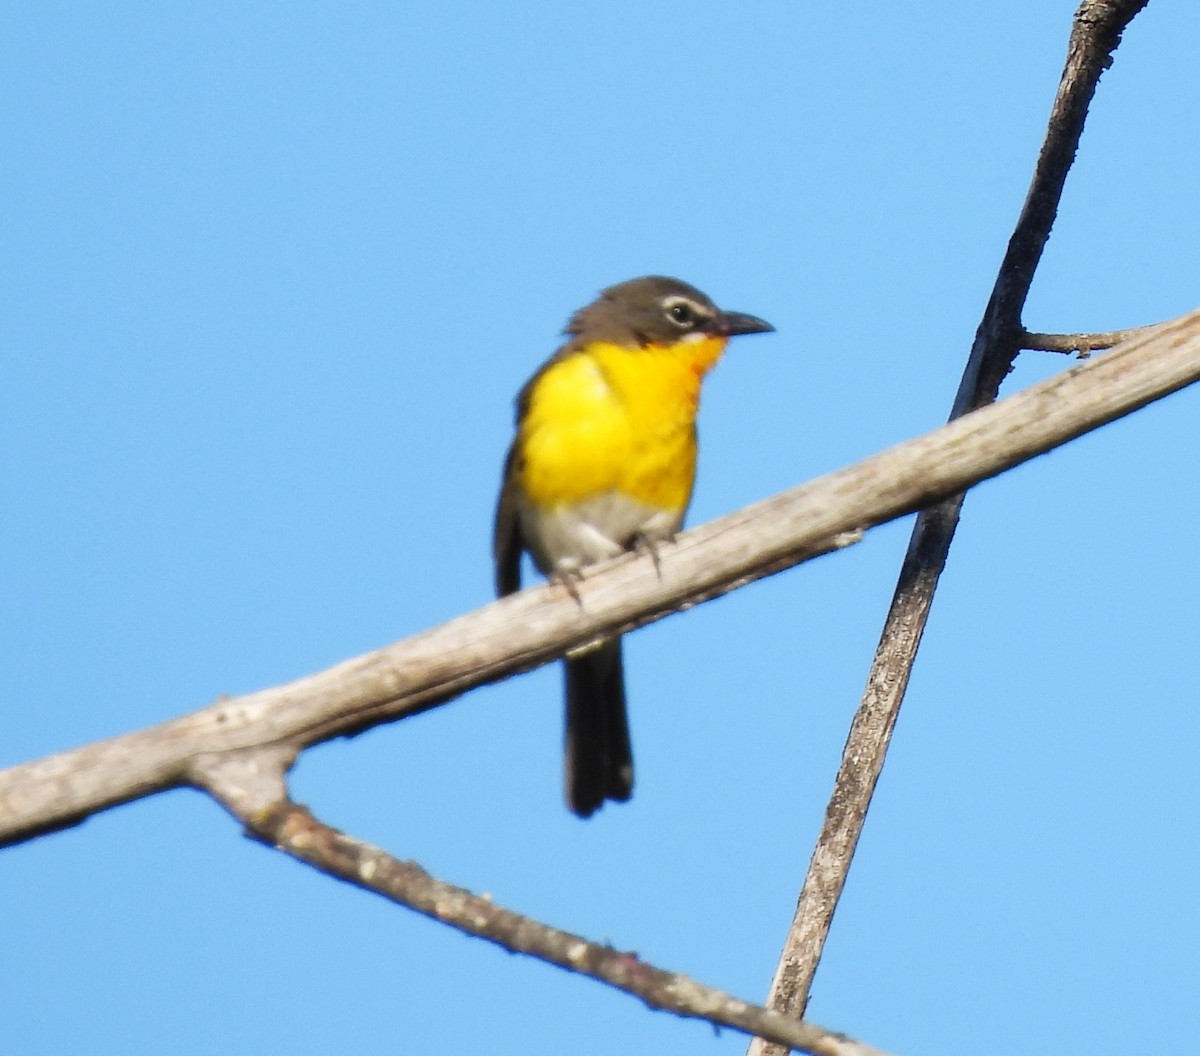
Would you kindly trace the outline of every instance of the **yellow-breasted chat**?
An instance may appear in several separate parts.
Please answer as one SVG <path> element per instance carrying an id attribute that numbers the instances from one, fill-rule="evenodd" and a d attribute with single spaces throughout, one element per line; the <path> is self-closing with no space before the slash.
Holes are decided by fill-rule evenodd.
<path id="1" fill-rule="evenodd" d="M 495 518 L 493 548 L 496 588 L 500 597 L 520 589 L 520 554 L 527 551 L 541 572 L 570 586 L 585 567 L 641 546 L 651 549 L 679 532 L 693 491 L 697 449 L 696 419 L 702 380 L 719 359 L 730 336 L 771 331 L 774 327 L 753 315 L 719 310 L 705 294 L 678 279 L 650 275 L 613 286 L 572 316 L 564 332 L 568 339 L 523 386 L 516 400 L 516 434 L 507 456 Z M 584 818 L 608 800 L 627 801 L 633 788 L 633 767 L 619 637 L 564 659 L 566 704 L 565 793 L 569 809 Z"/>

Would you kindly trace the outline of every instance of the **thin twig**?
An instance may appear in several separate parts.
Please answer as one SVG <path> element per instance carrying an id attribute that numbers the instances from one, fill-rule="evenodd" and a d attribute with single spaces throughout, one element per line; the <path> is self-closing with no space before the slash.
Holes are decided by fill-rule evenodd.
<path id="1" fill-rule="evenodd" d="M 770 992 L 768 1006 L 802 1017 L 812 982 L 883 763 L 935 591 L 959 518 L 964 495 L 958 494 L 922 512 L 914 528 L 860 706 L 850 730 L 833 791 Z M 1086 0 L 1076 12 L 1064 68 L 1029 191 L 979 328 L 951 411 L 951 420 L 993 402 L 1021 347 L 1021 313 L 1057 211 L 1066 177 L 1076 153 L 1087 112 L 1102 71 L 1109 66 L 1123 30 L 1149 0 Z M 780 1049 L 757 1042 L 750 1046 L 752 1056 L 778 1053 Z"/>
<path id="2" fill-rule="evenodd" d="M 583 608 L 558 587 L 531 589 L 394 644 L 285 685 L 234 698 L 145 729 L 0 771 L 0 847 L 69 825 L 108 807 L 181 785 L 205 785 L 210 766 L 243 751 L 271 747 L 286 767 L 303 748 L 435 707 L 467 689 L 549 661 L 579 644 L 641 625 L 852 542 L 867 528 L 929 505 L 1200 379 L 1200 310 L 942 428 L 681 535 L 675 543 L 660 547 L 661 579 L 643 558 L 625 557 L 598 568 L 579 584 Z M 247 796 L 257 794 L 264 776 L 248 769 L 239 781 Z"/>
<path id="3" fill-rule="evenodd" d="M 1067 354 L 1079 352 L 1079 358 L 1086 358 L 1093 352 L 1111 347 L 1141 335 L 1149 331 L 1153 327 L 1137 327 L 1113 331 L 1093 333 L 1057 334 L 1023 331 L 1020 341 L 1020 348 L 1024 350 L 1057 352 Z"/>

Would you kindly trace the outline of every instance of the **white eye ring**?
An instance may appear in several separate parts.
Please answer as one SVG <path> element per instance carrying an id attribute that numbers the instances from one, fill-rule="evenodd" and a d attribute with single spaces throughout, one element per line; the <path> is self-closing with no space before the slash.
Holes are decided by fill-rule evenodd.
<path id="1" fill-rule="evenodd" d="M 684 296 L 672 296 L 662 300 L 662 307 L 668 320 L 681 329 L 692 329 L 706 317 L 706 313 L 694 302 Z"/>

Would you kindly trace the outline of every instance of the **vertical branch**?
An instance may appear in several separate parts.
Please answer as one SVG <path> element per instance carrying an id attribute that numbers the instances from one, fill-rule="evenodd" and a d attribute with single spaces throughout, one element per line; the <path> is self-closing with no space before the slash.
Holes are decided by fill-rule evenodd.
<path id="1" fill-rule="evenodd" d="M 859 708 L 852 723 L 829 804 L 770 993 L 768 1006 L 799 1018 L 805 1012 L 810 988 L 885 757 L 932 601 L 958 523 L 964 495 L 959 495 L 923 511 L 917 518 Z M 1086 115 L 1101 74 L 1109 66 L 1124 29 L 1149 0 L 1084 0 L 1075 15 L 1064 69 L 1030 188 L 978 329 L 951 413 L 951 419 L 995 401 L 1001 382 L 1012 366 L 1022 342 L 1021 312 L 1056 215 L 1065 181 L 1077 150 Z M 751 1056 L 782 1054 L 783 1048 L 756 1040 L 750 1047 Z"/>

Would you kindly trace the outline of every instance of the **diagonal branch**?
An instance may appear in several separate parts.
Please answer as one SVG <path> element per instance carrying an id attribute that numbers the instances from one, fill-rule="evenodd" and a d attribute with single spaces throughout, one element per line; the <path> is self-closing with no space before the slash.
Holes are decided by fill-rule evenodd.
<path id="1" fill-rule="evenodd" d="M 191 767 L 192 780 L 242 822 L 248 835 L 328 875 L 381 896 L 464 933 L 604 983 L 644 1001 L 651 1008 L 753 1034 L 817 1056 L 886 1056 L 882 1052 L 837 1033 L 743 1001 L 680 974 L 661 970 L 633 953 L 598 944 L 498 906 L 489 896 L 480 896 L 435 878 L 415 862 L 398 860 L 384 851 L 323 824 L 308 809 L 289 799 L 285 776 L 292 756 L 273 747 L 196 756 Z"/>
<path id="2" fill-rule="evenodd" d="M 823 824 L 771 988 L 769 1006 L 801 1016 L 885 757 L 932 601 L 958 523 L 964 495 L 959 493 L 923 511 L 917 519 L 859 708 L 853 721 Z M 1077 150 L 1090 103 L 1102 72 L 1109 66 L 1124 29 L 1149 0 L 1084 0 L 1075 15 L 1065 65 L 1029 190 L 976 336 L 951 412 L 951 421 L 993 402 L 1026 337 L 1020 315 L 1055 218 L 1066 179 Z M 778 1048 L 754 1043 L 749 1052 L 755 1056 L 780 1053 Z"/>
<path id="3" fill-rule="evenodd" d="M 546 925 L 496 904 L 490 897 L 480 896 L 432 877 L 418 863 L 398 860 L 380 849 L 321 823 L 308 809 L 285 799 L 243 818 L 249 835 L 328 875 L 377 894 L 470 935 L 488 940 L 511 952 L 524 954 L 604 983 L 643 1000 L 651 1008 L 760 1036 L 782 1045 L 819 1056 L 886 1056 L 881 1051 L 824 1028 L 745 1002 L 681 974 L 658 969 L 632 952 L 622 951 Z"/>
<path id="4" fill-rule="evenodd" d="M 285 768 L 303 748 L 431 708 L 470 688 L 547 662 L 592 639 L 639 626 L 855 541 L 862 531 L 945 498 L 1200 379 L 1200 314 L 1199 310 L 983 410 L 841 470 L 687 532 L 659 551 L 660 575 L 652 574 L 645 559 L 627 555 L 601 567 L 579 585 L 582 607 L 558 588 L 530 589 L 402 641 L 282 686 L 228 699 L 167 722 L 0 772 L 0 846 L 71 825 L 101 810 L 172 787 L 205 784 L 206 769 L 216 760 L 250 749 L 272 748 Z M 247 777 L 247 795 L 258 786 Z"/>

